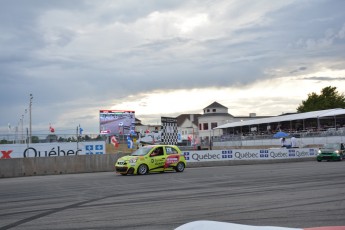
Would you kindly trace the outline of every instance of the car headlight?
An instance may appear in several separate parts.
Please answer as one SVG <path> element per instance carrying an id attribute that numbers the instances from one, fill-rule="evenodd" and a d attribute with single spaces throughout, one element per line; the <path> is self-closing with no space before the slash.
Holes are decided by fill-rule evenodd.
<path id="1" fill-rule="evenodd" d="M 136 163 L 138 159 L 139 158 L 132 158 L 134 159 L 130 159 L 129 162 L 130 163 Z"/>
<path id="2" fill-rule="evenodd" d="M 321 154 L 323 152 L 320 150 L 318 150 L 318 154 Z"/>

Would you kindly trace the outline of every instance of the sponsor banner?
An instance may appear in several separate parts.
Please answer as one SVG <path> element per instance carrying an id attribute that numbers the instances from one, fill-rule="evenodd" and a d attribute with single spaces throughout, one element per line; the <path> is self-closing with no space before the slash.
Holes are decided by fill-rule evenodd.
<path id="1" fill-rule="evenodd" d="M 237 160 L 256 160 L 279 159 L 290 159 L 295 158 L 316 157 L 318 149 L 312 148 L 301 148 L 285 149 L 235 149 L 225 150 L 187 151 L 182 151 L 185 157 L 187 162 L 199 162 L 214 161 Z"/>
<path id="2" fill-rule="evenodd" d="M 0 145 L 0 159 L 22 158 L 35 157 L 47 157 L 68 156 L 83 155 L 102 154 L 106 153 L 105 145 L 105 141 L 98 141 L 94 142 L 66 142 L 38 143 L 34 143 L 29 145 L 23 144 L 10 144 Z"/>

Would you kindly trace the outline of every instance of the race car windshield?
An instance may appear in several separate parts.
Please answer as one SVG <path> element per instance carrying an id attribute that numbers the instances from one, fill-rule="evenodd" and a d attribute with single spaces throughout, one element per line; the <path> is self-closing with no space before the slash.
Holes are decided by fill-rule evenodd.
<path id="1" fill-rule="evenodd" d="M 147 154 L 152 148 L 153 147 L 144 147 L 140 148 L 131 154 L 133 156 L 143 156 Z"/>

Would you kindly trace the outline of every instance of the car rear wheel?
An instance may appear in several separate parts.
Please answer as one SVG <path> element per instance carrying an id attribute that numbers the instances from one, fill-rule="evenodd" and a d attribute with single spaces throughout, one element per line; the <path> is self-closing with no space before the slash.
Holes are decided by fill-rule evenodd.
<path id="1" fill-rule="evenodd" d="M 183 172 L 185 168 L 185 164 L 183 162 L 179 162 L 176 166 L 176 172 Z"/>
<path id="2" fill-rule="evenodd" d="M 147 165 L 143 164 L 141 164 L 138 168 L 137 172 L 139 175 L 143 175 L 148 173 L 148 169 Z"/>

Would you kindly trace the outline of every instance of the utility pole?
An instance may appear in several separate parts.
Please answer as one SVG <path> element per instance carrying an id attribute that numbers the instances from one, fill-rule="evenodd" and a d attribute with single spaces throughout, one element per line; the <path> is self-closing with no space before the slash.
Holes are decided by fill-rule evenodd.
<path id="1" fill-rule="evenodd" d="M 24 134 L 23 125 L 24 115 L 22 115 L 20 120 L 21 122 L 21 139 L 20 143 L 22 143 L 23 142 L 24 144 Z"/>
<path id="2" fill-rule="evenodd" d="M 30 94 L 30 98 L 29 109 L 29 141 L 28 141 L 30 145 L 32 142 L 32 116 L 31 118 L 32 112 L 32 102 L 33 96 L 34 95 Z"/>

